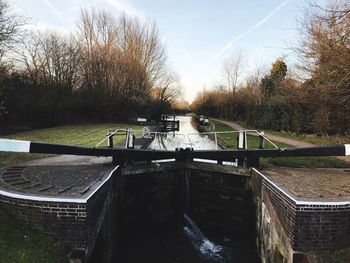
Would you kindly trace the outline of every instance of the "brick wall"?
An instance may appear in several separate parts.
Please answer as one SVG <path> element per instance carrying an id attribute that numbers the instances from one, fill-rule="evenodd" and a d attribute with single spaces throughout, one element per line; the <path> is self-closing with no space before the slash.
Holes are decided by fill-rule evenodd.
<path id="1" fill-rule="evenodd" d="M 75 248 L 83 248 L 86 244 L 87 229 L 86 227 L 87 223 L 86 216 L 86 204 L 57 202 L 51 202 L 33 201 L 2 196 L 0 194 L 0 205 L 9 213 L 15 216 L 27 226 L 39 230 L 56 238 L 67 242 Z"/>
<path id="2" fill-rule="evenodd" d="M 86 237 L 89 242 L 87 248 L 85 252 L 85 257 L 89 258 L 94 247 L 99 233 L 102 227 L 105 220 L 106 216 L 110 216 L 110 211 L 112 211 L 114 193 L 113 188 L 113 177 L 111 177 L 109 181 L 104 184 L 88 201 L 87 206 L 87 216 L 88 236 Z M 104 227 L 110 227 L 109 225 Z"/>
<path id="3" fill-rule="evenodd" d="M 275 210 L 278 218 L 294 250 L 303 252 L 310 251 L 323 251 L 346 247 L 350 246 L 350 206 L 349 202 L 325 202 L 299 201 L 290 196 L 275 185 L 259 173 L 253 170 L 252 175 L 252 186 L 255 192 L 261 199 L 264 203 L 264 197 L 269 199 Z"/>
<path id="4" fill-rule="evenodd" d="M 71 246 L 73 250 L 81 251 L 85 258 L 89 256 L 95 243 L 98 234 L 101 228 L 106 213 L 111 207 L 113 198 L 112 183 L 113 176 L 108 181 L 103 184 L 93 196 L 84 203 L 41 201 L 26 200 L 25 194 L 20 198 L 14 198 L 0 195 L 0 206 L 10 214 L 15 216 L 27 226 L 41 231 L 59 240 L 66 242 Z"/>
<path id="5" fill-rule="evenodd" d="M 294 235 L 294 249 L 302 251 L 314 250 L 318 251 L 341 248 L 350 246 L 350 204 L 323 204 L 299 204 L 296 208 L 296 213 Z"/>
<path id="6" fill-rule="evenodd" d="M 296 205 L 293 201 L 288 198 L 277 188 L 265 180 L 262 180 L 262 189 L 263 195 L 267 194 L 269 198 L 272 205 L 274 206 L 277 216 L 281 223 L 288 238 L 291 243 L 293 243 L 294 235 L 296 213 Z"/>

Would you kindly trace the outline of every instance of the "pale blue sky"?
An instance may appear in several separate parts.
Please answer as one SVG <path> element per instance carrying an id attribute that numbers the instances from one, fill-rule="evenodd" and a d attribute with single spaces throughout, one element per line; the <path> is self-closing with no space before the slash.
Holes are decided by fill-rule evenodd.
<path id="1" fill-rule="evenodd" d="M 244 68 L 246 73 L 250 72 L 258 65 L 270 65 L 276 58 L 283 57 L 291 64 L 295 62 L 295 55 L 288 48 L 298 39 L 297 20 L 301 16 L 300 9 L 304 2 L 300 0 L 198 0 L 162 0 L 157 1 L 141 0 L 7 0 L 18 11 L 32 18 L 38 28 L 54 28 L 62 30 L 68 30 L 76 26 L 81 7 L 91 7 L 104 9 L 116 15 L 122 12 L 148 19 L 157 23 L 161 36 L 167 47 L 167 52 L 170 66 L 180 77 L 186 99 L 190 101 L 195 97 L 196 93 L 204 88 L 208 88 L 222 80 L 222 61 L 237 49 L 241 49 L 246 58 Z"/>

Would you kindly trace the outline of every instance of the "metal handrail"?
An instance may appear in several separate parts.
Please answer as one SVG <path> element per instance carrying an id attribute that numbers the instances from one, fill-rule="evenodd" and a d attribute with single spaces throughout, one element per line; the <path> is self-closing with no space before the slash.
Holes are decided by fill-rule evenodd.
<path id="1" fill-rule="evenodd" d="M 259 130 L 255 130 L 241 129 L 243 130 L 233 131 L 224 131 L 208 132 L 190 133 L 186 135 L 181 133 L 173 133 L 174 136 L 182 136 L 184 140 L 187 137 L 188 140 L 190 145 L 194 145 L 190 137 L 196 135 L 196 136 L 200 135 L 213 135 L 216 147 L 217 150 L 218 148 L 218 140 L 217 135 L 220 134 L 233 134 L 237 133 L 244 132 L 253 136 L 259 136 L 263 137 L 263 138 L 277 149 L 278 149 L 282 151 L 284 150 L 281 148 L 269 139 L 266 135 L 261 132 L 257 131 Z M 97 147 L 107 140 L 112 136 L 116 135 L 119 132 L 126 132 L 129 130 L 127 129 L 117 129 L 110 133 L 102 140 L 93 147 Z M 172 134 L 168 132 L 150 131 L 147 133 L 145 133 L 145 129 L 141 130 L 135 130 L 131 129 L 132 132 L 142 132 L 142 136 L 145 136 L 146 134 L 151 135 L 167 135 Z M 121 134 L 119 135 L 124 135 L 125 133 Z"/>
<path id="2" fill-rule="evenodd" d="M 95 148 L 102 144 L 102 143 L 108 139 L 112 136 L 114 136 L 117 132 L 121 132 L 121 131 L 125 132 L 128 130 L 126 129 L 118 129 L 114 130 L 114 132 L 110 133 L 102 140 L 94 146 Z"/>
<path id="3" fill-rule="evenodd" d="M 263 138 L 277 149 L 278 149 L 282 151 L 284 150 L 270 140 L 271 139 L 267 138 L 265 134 L 257 130 L 253 130 L 241 129 L 243 130 L 233 131 L 223 131 L 211 132 L 207 132 L 191 133 L 187 134 L 188 137 L 192 135 L 209 135 L 213 134 L 215 137 L 215 141 L 217 149 L 218 149 L 217 138 L 217 134 L 238 133 L 243 132 L 250 133 L 250 135 L 255 136 L 259 136 L 263 137 Z M 257 134 L 254 134 L 255 133 Z M 189 139 L 190 141 L 190 138 Z"/>
<path id="4" fill-rule="evenodd" d="M 141 136 L 150 135 L 168 135 L 172 133 L 167 132 L 151 131 L 147 132 L 146 133 L 144 129 L 140 130 L 135 130 L 131 129 L 131 131 L 135 133 L 135 132 L 139 132 L 143 135 Z M 116 135 L 116 133 L 121 132 L 126 132 L 129 130 L 127 129 L 117 129 L 107 135 L 106 137 L 94 146 L 95 148 L 97 147 L 107 140 L 112 136 Z M 186 136 L 187 135 L 179 133 L 174 133 L 174 135 L 179 136 L 183 136 L 185 140 Z M 125 135 L 125 133 L 121 134 L 119 135 Z"/>

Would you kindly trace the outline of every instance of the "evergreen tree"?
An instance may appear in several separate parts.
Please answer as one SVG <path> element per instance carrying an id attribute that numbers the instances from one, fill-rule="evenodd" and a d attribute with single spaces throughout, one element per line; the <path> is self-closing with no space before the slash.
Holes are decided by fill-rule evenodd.
<path id="1" fill-rule="evenodd" d="M 280 86 L 281 82 L 285 79 L 287 72 L 287 66 L 283 60 L 279 59 L 277 59 L 272 65 L 272 67 L 269 74 L 262 78 L 260 86 L 263 95 L 265 99 L 267 99 L 277 94 L 278 87 Z"/>

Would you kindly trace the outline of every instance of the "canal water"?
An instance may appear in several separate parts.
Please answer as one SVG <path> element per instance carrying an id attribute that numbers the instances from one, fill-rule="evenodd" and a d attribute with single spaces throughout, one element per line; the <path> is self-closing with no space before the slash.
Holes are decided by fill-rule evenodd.
<path id="1" fill-rule="evenodd" d="M 226 263 L 230 262 L 237 263 L 258 262 L 254 247 L 249 240 L 242 239 L 242 237 L 236 237 L 234 233 L 225 233 L 216 231 L 212 229 L 206 230 L 200 229 L 190 216 L 185 214 L 183 219 L 184 224 L 180 227 L 164 223 L 141 222 L 135 225 L 127 226 L 123 229 L 122 241 L 118 245 L 118 254 L 116 262 L 131 263 L 135 262 L 168 263 L 196 263 L 219 262 Z M 190 147 L 196 149 L 216 149 L 217 147 L 214 141 L 206 136 L 201 136 L 197 131 L 196 126 L 191 117 L 183 116 L 177 116 L 176 119 L 180 120 L 180 131 L 157 135 L 155 139 L 149 147 L 151 149 L 173 150 L 180 147 L 183 148 Z"/>
<path id="2" fill-rule="evenodd" d="M 149 149 L 166 150 L 174 150 L 177 148 L 192 148 L 196 150 L 213 150 L 217 149 L 217 144 L 207 135 L 200 135 L 196 128 L 196 124 L 192 117 L 186 116 L 176 116 L 176 120 L 180 120 L 180 126 L 179 131 L 164 133 L 156 134 L 154 141 L 150 144 Z"/>

